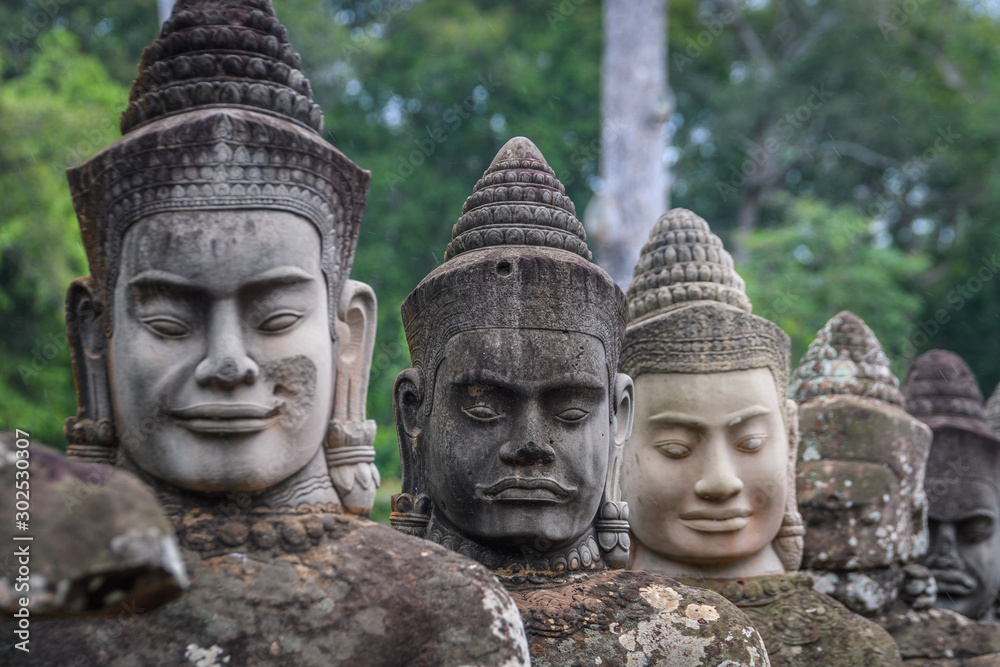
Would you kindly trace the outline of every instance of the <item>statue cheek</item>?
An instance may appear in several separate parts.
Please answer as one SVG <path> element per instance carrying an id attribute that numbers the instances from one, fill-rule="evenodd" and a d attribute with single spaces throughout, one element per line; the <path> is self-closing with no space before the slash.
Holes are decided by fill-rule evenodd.
<path id="1" fill-rule="evenodd" d="M 265 383 L 272 387 L 272 394 L 282 402 L 281 413 L 281 424 L 285 429 L 293 431 L 302 427 L 312 411 L 317 385 L 317 368 L 311 359 L 304 355 L 297 355 L 264 364 L 260 369 Z"/>

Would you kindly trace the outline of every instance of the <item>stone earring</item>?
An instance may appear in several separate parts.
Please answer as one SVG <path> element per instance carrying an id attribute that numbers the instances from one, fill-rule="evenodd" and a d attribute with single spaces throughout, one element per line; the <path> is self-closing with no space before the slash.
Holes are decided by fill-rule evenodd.
<path id="1" fill-rule="evenodd" d="M 324 442 L 324 451 L 330 476 L 334 486 L 346 511 L 355 514 L 365 516 L 369 515 L 374 502 L 376 489 L 381 483 L 380 476 L 374 463 L 375 459 L 374 441 L 377 433 L 377 426 L 374 420 L 359 420 L 343 421 L 331 418 Z"/>
<path id="2" fill-rule="evenodd" d="M 605 500 L 601 505 L 595 525 L 598 544 L 601 550 L 602 557 L 609 568 L 614 569 L 623 569 L 627 567 L 629 558 L 630 544 L 628 517 L 628 506 L 626 502 Z"/>
<path id="3" fill-rule="evenodd" d="M 390 524 L 392 528 L 409 535 L 416 537 L 426 537 L 427 527 L 430 521 L 432 505 L 430 498 L 424 494 L 399 493 L 393 495 L 391 499 L 392 512 L 390 516 Z"/>
<path id="4" fill-rule="evenodd" d="M 103 418 L 97 420 L 75 417 L 68 417 L 64 425 L 64 434 L 69 444 L 66 455 L 89 462 L 113 465 L 117 464 L 118 442 L 113 422 L 109 419 Z"/>

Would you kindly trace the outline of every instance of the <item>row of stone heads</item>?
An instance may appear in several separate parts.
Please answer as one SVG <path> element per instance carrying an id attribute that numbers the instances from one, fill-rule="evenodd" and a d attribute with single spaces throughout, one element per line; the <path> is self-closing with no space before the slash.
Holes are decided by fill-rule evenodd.
<path id="1" fill-rule="evenodd" d="M 872 568 L 912 562 L 926 551 L 924 469 L 931 445 L 926 427 L 902 411 L 905 401 L 880 345 L 863 321 L 845 311 L 826 324 L 794 373 L 790 373 L 788 337 L 774 324 L 755 315 L 731 257 L 704 220 L 684 208 L 670 211 L 654 224 L 626 297 L 593 261 L 573 205 L 536 145 L 518 136 L 502 148 L 468 198 L 441 266 L 423 280 L 401 307 L 413 365 L 395 383 L 395 408 L 404 491 L 394 499 L 393 524 L 406 532 L 443 541 L 451 530 L 486 545 L 571 544 L 600 523 L 596 550 L 584 544 L 576 568 L 599 560 L 676 574 L 795 570 L 804 556 L 810 570 Z M 66 426 L 72 456 L 119 460 L 179 489 L 215 493 L 293 486 L 329 469 L 334 489 L 312 495 L 366 515 L 379 483 L 372 446 L 376 427 L 363 413 L 376 316 L 372 290 L 337 273 L 347 262 L 326 259 L 330 242 L 353 245 L 354 239 L 326 233 L 280 200 L 257 209 L 155 211 L 124 226 L 106 275 L 77 281 L 70 291 L 68 319 L 82 409 Z M 992 439 L 974 379 L 960 360 L 936 351 L 916 360 L 906 406 L 930 425 Z M 949 434 L 935 452 L 961 441 L 961 457 L 941 453 L 948 466 L 932 466 L 935 495 L 963 488 L 970 470 L 981 475 L 980 450 Z M 967 576 L 949 589 L 956 567 L 941 569 L 941 587 L 953 598 L 975 586 Z M 219 449 L 212 442 L 244 438 L 250 446 Z M 988 480 L 980 501 L 997 501 Z"/>

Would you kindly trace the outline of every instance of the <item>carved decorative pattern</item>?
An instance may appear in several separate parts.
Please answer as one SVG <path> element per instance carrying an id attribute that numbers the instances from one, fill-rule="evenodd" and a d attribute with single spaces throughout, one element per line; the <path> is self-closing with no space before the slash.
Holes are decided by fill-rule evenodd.
<path id="1" fill-rule="evenodd" d="M 898 380 L 891 370 L 890 363 L 874 333 L 856 314 L 843 310 L 828 321 L 811 344 L 792 375 L 789 396 L 800 403 L 817 396 L 844 394 L 871 398 L 902 407 L 904 402 Z"/>
<path id="2" fill-rule="evenodd" d="M 932 350 L 914 359 L 902 388 L 906 401 L 906 410 L 935 429 L 946 425 L 974 432 L 991 439 L 998 439 L 987 422 L 983 406 L 983 397 L 975 376 L 964 360 L 956 354 L 943 350 Z"/>

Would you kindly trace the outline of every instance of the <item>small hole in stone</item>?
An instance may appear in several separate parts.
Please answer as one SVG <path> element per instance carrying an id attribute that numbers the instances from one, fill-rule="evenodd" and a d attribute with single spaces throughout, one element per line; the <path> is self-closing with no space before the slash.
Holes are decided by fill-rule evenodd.
<path id="1" fill-rule="evenodd" d="M 512 271 L 512 267 L 509 261 L 504 260 L 498 263 L 496 268 L 497 272 L 500 276 L 508 276 Z"/>

